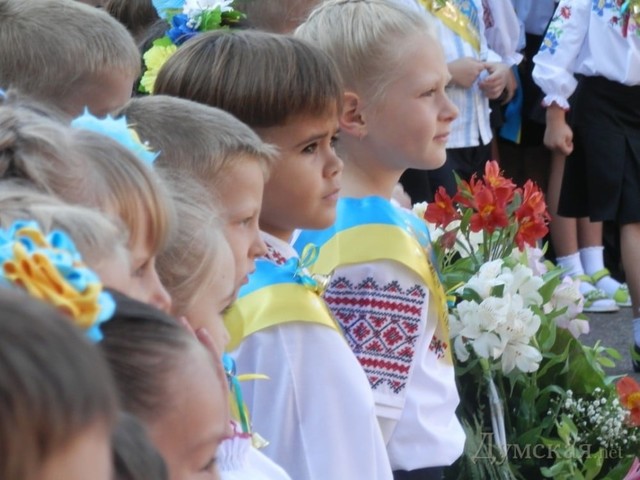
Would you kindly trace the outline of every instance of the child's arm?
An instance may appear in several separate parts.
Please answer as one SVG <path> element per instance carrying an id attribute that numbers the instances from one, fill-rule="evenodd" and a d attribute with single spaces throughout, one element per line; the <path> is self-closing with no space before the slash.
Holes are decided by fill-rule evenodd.
<path id="1" fill-rule="evenodd" d="M 556 151 L 566 156 L 570 155 L 573 150 L 573 133 L 566 121 L 566 111 L 555 103 L 553 103 L 546 109 L 546 127 L 544 137 L 544 145 L 552 151 Z"/>
<path id="2" fill-rule="evenodd" d="M 539 51 L 534 58 L 533 79 L 544 92 L 545 96 L 542 103 L 547 108 L 544 141 L 545 145 L 550 149 L 566 155 L 570 154 L 573 149 L 573 133 L 566 121 L 566 111 L 569 107 L 568 98 L 574 91 L 577 85 L 574 73 L 576 62 L 588 32 L 589 18 L 591 6 L 591 0 L 562 0 L 556 10 Z"/>

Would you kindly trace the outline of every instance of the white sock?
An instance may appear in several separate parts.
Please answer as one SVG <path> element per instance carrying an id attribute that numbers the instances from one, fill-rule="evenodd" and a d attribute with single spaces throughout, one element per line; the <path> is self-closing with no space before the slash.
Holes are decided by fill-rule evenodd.
<path id="1" fill-rule="evenodd" d="M 580 254 L 577 252 L 567 256 L 559 257 L 555 258 L 557 263 L 563 270 L 565 275 L 573 277 L 580 275 L 585 274 L 580 258 Z"/>
<path id="2" fill-rule="evenodd" d="M 585 274 L 580 258 L 580 255 L 577 251 L 576 253 L 566 256 L 556 258 L 556 262 L 563 270 L 565 275 L 572 277 Z M 595 287 L 589 283 L 581 280 L 579 289 L 582 295 L 585 295 L 589 292 L 595 289 Z"/>
<path id="3" fill-rule="evenodd" d="M 636 345 L 640 347 L 640 318 L 636 318 L 634 319 L 633 320 L 633 328 L 635 344 Z"/>
<path id="4" fill-rule="evenodd" d="M 579 250 L 581 262 L 587 275 L 592 276 L 597 272 L 605 268 L 603 256 L 604 246 L 594 246 L 592 247 L 587 247 Z M 620 286 L 621 284 L 614 279 L 610 275 L 602 278 L 596 283 L 596 286 L 604 291 L 608 296 L 612 296 Z"/>

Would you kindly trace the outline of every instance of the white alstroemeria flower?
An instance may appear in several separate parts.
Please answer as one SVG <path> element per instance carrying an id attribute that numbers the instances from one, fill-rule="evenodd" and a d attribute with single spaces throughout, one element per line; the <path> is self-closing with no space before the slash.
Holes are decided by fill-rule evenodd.
<path id="1" fill-rule="evenodd" d="M 192 18 L 207 10 L 212 10 L 219 6 L 222 12 L 234 11 L 232 6 L 233 0 L 186 0 L 183 9 L 183 13 Z"/>
<path id="2" fill-rule="evenodd" d="M 544 262 L 544 253 L 540 248 L 527 246 L 526 244 L 525 248 L 525 252 L 527 257 L 528 265 L 532 270 L 534 275 L 541 276 L 548 272 L 548 269 Z"/>
<path id="3" fill-rule="evenodd" d="M 464 288 L 469 288 L 475 291 L 481 298 L 485 299 L 489 297 L 493 288 L 498 285 L 504 285 L 504 281 L 502 279 L 498 278 L 502 270 L 503 261 L 499 259 L 483 264 L 480 268 L 477 274 L 470 278 L 465 286 L 458 290 L 462 292 Z"/>
<path id="4" fill-rule="evenodd" d="M 489 297 L 480 304 L 468 301 L 461 302 L 457 308 L 458 317 L 453 329 L 457 334 L 456 339 L 463 337 L 471 344 L 479 357 L 497 359 L 501 354 L 504 347 L 504 343 L 496 332 L 500 324 L 506 321 L 509 305 L 504 299 L 496 297 Z M 458 340 L 458 351 L 461 346 Z"/>
<path id="5" fill-rule="evenodd" d="M 541 305 L 543 300 L 539 290 L 544 283 L 542 278 L 534 275 L 532 270 L 526 266 L 518 263 L 513 270 L 503 269 L 503 275 L 499 276 L 504 280 L 506 287 L 506 291 L 512 294 L 518 294 L 523 298 L 525 306 L 534 305 Z"/>
<path id="6" fill-rule="evenodd" d="M 559 310 L 567 306 L 566 312 L 558 317 L 557 317 L 556 321 L 560 320 L 562 323 L 566 320 L 571 320 L 578 316 L 582 311 L 584 304 L 584 298 L 579 289 L 579 281 L 566 276 L 562 280 L 562 281 L 555 289 L 549 302 L 554 310 Z"/>
<path id="7" fill-rule="evenodd" d="M 590 326 L 588 320 L 580 319 L 561 319 L 558 316 L 555 320 L 558 327 L 566 329 L 571 333 L 573 337 L 577 339 L 580 335 L 584 334 L 588 334 L 590 331 Z"/>
<path id="8" fill-rule="evenodd" d="M 524 301 L 520 295 L 511 295 L 505 298 L 509 303 L 509 307 L 507 320 L 499 325 L 496 329 L 501 338 L 507 343 L 523 343 L 528 344 L 532 336 L 536 335 L 541 323 L 541 319 L 528 308 L 524 306 Z"/>
<path id="9" fill-rule="evenodd" d="M 542 359 L 541 353 L 534 347 L 520 342 L 508 344 L 502 355 L 501 362 L 502 371 L 506 374 L 510 373 L 515 367 L 522 372 L 533 372 L 537 370 Z"/>
<path id="10" fill-rule="evenodd" d="M 454 351 L 458 359 L 463 362 L 467 361 L 470 355 L 470 353 L 467 348 L 468 342 L 461 336 L 455 337 L 453 342 L 454 344 Z"/>

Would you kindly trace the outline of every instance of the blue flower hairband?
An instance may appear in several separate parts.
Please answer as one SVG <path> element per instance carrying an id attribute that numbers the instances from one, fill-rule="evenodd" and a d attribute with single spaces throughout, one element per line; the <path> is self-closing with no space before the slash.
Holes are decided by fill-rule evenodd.
<path id="1" fill-rule="evenodd" d="M 80 129 L 89 130 L 106 136 L 112 138 L 132 152 L 135 156 L 147 165 L 151 167 L 159 154 L 150 150 L 148 146 L 142 142 L 136 132 L 128 124 L 125 116 L 115 119 L 108 115 L 104 118 L 98 118 L 94 116 L 85 108 L 84 113 L 71 122 L 72 127 Z"/>
<path id="2" fill-rule="evenodd" d="M 102 285 L 96 274 L 85 265 L 71 238 L 65 232 L 54 230 L 45 236 L 36 221 L 16 221 L 8 230 L 0 229 L 0 278 L 4 282 L 23 289 L 32 296 L 51 304 L 69 316 L 77 326 L 81 328 L 92 341 L 97 342 L 102 339 L 100 324 L 110 319 L 115 311 L 115 303 L 110 293 L 102 291 Z"/>

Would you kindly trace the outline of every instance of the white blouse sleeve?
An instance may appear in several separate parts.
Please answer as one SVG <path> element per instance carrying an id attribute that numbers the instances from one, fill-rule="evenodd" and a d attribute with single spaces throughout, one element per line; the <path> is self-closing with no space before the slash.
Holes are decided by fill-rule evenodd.
<path id="1" fill-rule="evenodd" d="M 568 99 L 574 91 L 577 85 L 577 81 L 574 76 L 576 62 L 588 33 L 592 0 L 562 0 L 556 10 L 538 52 L 534 57 L 533 79 L 545 94 L 542 105 L 547 106 L 554 102 L 564 109 L 569 109 Z"/>
<path id="2" fill-rule="evenodd" d="M 490 9 L 489 21 L 491 24 L 485 26 L 485 35 L 489 47 L 494 51 L 501 56 L 502 62 L 510 66 L 518 64 L 522 59 L 522 55 L 517 52 L 520 36 L 520 26 L 518 18 L 511 2 L 500 0 L 488 0 L 488 4 Z"/>

